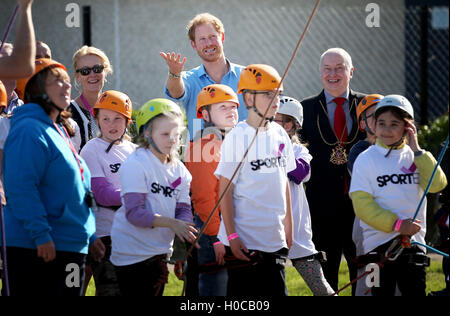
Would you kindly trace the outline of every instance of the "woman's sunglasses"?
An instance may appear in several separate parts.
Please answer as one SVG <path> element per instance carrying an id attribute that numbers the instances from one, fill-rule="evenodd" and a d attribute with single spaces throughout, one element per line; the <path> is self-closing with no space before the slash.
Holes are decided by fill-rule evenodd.
<path id="1" fill-rule="evenodd" d="M 102 65 L 95 65 L 92 67 L 84 67 L 76 70 L 76 72 L 81 74 L 82 76 L 86 76 L 90 74 L 91 72 L 92 71 L 97 74 L 102 73 L 105 67 Z"/>

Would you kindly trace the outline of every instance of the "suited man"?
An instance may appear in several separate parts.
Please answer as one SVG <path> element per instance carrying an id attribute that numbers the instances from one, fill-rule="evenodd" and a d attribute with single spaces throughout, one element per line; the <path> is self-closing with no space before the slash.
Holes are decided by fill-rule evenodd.
<path id="1" fill-rule="evenodd" d="M 317 249 L 327 253 L 327 262 L 323 264 L 324 275 L 334 290 L 338 290 L 338 275 L 341 258 L 343 253 L 346 258 L 350 273 L 350 281 L 356 278 L 356 267 L 350 263 L 356 254 L 354 244 L 352 240 L 352 227 L 354 219 L 354 214 L 352 204 L 348 194 L 350 179 L 347 169 L 346 156 L 354 144 L 365 136 L 359 130 L 356 115 L 356 106 L 365 95 L 351 90 L 349 86 L 354 70 L 350 55 L 344 50 L 340 48 L 331 48 L 324 52 L 320 59 L 320 73 L 323 89 L 320 94 L 301 101 L 304 111 L 304 122 L 301 132 L 302 140 L 309 144 L 308 148 L 313 158 L 311 162 L 311 177 L 306 186 L 306 193 L 310 207 L 313 235 L 313 240 Z"/>

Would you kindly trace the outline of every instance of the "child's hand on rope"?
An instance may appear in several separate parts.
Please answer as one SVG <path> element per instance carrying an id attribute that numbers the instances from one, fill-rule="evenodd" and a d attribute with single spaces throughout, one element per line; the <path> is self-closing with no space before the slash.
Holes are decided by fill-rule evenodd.
<path id="1" fill-rule="evenodd" d="M 197 231 L 192 223 L 188 223 L 184 221 L 176 219 L 172 219 L 171 222 L 170 228 L 178 237 L 182 242 L 187 242 L 192 243 L 194 242 L 196 238 L 195 233 L 196 235 Z"/>
<path id="2" fill-rule="evenodd" d="M 250 260 L 244 253 L 244 252 L 248 254 L 249 252 L 245 245 L 244 244 L 239 237 L 236 238 L 229 241 L 230 247 L 234 256 L 238 259 L 241 260 L 246 261 L 250 261 Z"/>
<path id="3" fill-rule="evenodd" d="M 213 245 L 215 254 L 216 260 L 216 262 L 220 265 L 224 265 L 225 263 L 224 257 L 225 255 L 225 246 L 221 243 L 217 243 Z"/>
<path id="4" fill-rule="evenodd" d="M 421 221 L 416 219 L 414 222 L 413 222 L 411 218 L 403 220 L 402 219 L 401 225 L 399 231 L 400 234 L 403 235 L 412 236 L 419 232 L 421 230 L 421 226 L 420 225 Z"/>

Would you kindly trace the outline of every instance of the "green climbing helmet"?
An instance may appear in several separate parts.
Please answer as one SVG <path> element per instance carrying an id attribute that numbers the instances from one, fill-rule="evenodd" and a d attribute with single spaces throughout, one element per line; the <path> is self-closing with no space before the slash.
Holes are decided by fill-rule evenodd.
<path id="1" fill-rule="evenodd" d="M 151 120 L 158 115 L 169 112 L 179 113 L 177 114 L 183 115 L 181 110 L 179 106 L 174 102 L 170 100 L 162 98 L 157 98 L 149 101 L 142 105 L 137 114 L 136 119 L 136 125 L 139 136 L 143 133 L 143 127 Z"/>

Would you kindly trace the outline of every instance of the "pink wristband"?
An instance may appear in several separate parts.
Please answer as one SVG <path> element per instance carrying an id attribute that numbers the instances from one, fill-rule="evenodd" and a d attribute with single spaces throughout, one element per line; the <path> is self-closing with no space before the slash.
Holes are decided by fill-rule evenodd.
<path id="1" fill-rule="evenodd" d="M 402 221 L 401 219 L 397 219 L 394 230 L 397 232 L 399 232 L 402 222 Z"/>
<path id="2" fill-rule="evenodd" d="M 218 242 L 213 243 L 213 246 L 220 244 L 222 244 L 222 242 L 220 241 L 216 241 Z"/>
<path id="3" fill-rule="evenodd" d="M 230 241 L 239 237 L 240 236 L 236 233 L 232 233 L 234 234 L 230 234 L 228 237 L 228 241 Z"/>

